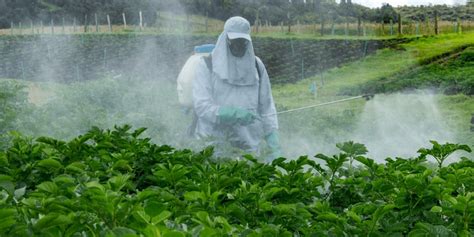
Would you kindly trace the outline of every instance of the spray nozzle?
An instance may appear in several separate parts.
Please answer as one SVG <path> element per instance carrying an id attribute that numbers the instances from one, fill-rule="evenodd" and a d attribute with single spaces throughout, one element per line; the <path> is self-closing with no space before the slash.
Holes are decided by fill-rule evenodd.
<path id="1" fill-rule="evenodd" d="M 367 100 L 365 101 L 368 101 L 374 98 L 375 94 L 368 94 L 361 96 L 365 99 Z"/>

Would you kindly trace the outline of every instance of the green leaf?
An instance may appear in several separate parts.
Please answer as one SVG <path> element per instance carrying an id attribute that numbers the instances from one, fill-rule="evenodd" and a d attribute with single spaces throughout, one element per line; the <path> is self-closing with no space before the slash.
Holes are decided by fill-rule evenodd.
<path id="1" fill-rule="evenodd" d="M 107 237 L 137 237 L 137 233 L 133 230 L 128 228 L 122 227 L 116 227 L 112 230 L 107 232 L 109 233 L 106 234 Z"/>
<path id="2" fill-rule="evenodd" d="M 148 224 L 147 227 L 141 232 L 145 235 L 143 236 L 161 237 L 162 236 L 161 233 L 160 228 L 154 225 Z"/>
<path id="3" fill-rule="evenodd" d="M 164 210 L 166 211 L 163 211 L 158 215 L 152 218 L 152 224 L 154 224 L 155 225 L 164 221 L 173 215 L 172 214 L 172 213 L 168 211 Z"/>
<path id="4" fill-rule="evenodd" d="M 87 166 L 81 162 L 74 162 L 70 164 L 65 168 L 68 173 L 75 173 L 79 174 L 84 173 Z"/>
<path id="5" fill-rule="evenodd" d="M 122 174 L 115 176 L 111 177 L 108 181 L 108 183 L 110 187 L 113 191 L 119 191 L 123 189 L 127 184 L 129 179 L 130 179 L 130 175 L 120 175 Z"/>
<path id="6" fill-rule="evenodd" d="M 151 216 L 149 217 L 154 217 L 158 215 L 166 209 L 166 205 L 160 202 L 150 200 L 146 202 L 144 206 L 144 209 L 147 215 Z"/>
<path id="7" fill-rule="evenodd" d="M 5 231 L 9 229 L 14 225 L 16 224 L 16 217 L 17 213 L 16 209 L 13 208 L 9 209 L 5 208 L 1 208 L 0 211 L 0 233 L 5 233 Z"/>
<path id="8" fill-rule="evenodd" d="M 8 159 L 5 153 L 1 152 L 0 153 L 0 167 L 8 167 L 9 165 Z"/>
<path id="9" fill-rule="evenodd" d="M 354 157 L 367 154 L 368 151 L 365 145 L 359 143 L 355 143 L 352 141 L 348 141 L 350 142 L 340 143 L 339 143 L 335 146 L 338 148 L 349 156 L 352 157 Z"/>
<path id="10" fill-rule="evenodd" d="M 150 222 L 151 217 L 146 214 L 145 211 L 141 210 L 137 210 L 132 213 L 132 214 L 135 219 L 143 223 L 145 223 L 149 224 Z"/>
<path id="11" fill-rule="evenodd" d="M 438 225 L 432 225 L 428 223 L 417 223 L 414 229 L 407 235 L 410 237 L 430 237 L 434 236 L 445 237 L 455 237 L 458 235 L 452 231 L 448 229 L 444 226 Z"/>
<path id="12" fill-rule="evenodd" d="M 436 213 L 441 213 L 443 209 L 441 208 L 443 207 L 437 206 L 433 206 L 430 211 Z"/>
<path id="13" fill-rule="evenodd" d="M 26 186 L 15 190 L 14 193 L 15 199 L 18 200 L 20 199 L 25 195 L 26 191 Z"/>
<path id="14" fill-rule="evenodd" d="M 0 188 L 1 188 L 5 189 L 8 193 L 8 194 L 13 196 L 15 191 L 15 184 L 11 181 L 13 181 L 13 178 L 9 176 L 0 174 Z"/>
<path id="15" fill-rule="evenodd" d="M 178 231 L 169 231 L 171 232 L 167 232 L 163 234 L 163 237 L 186 237 L 186 234 L 183 233 Z M 204 236 L 203 234 L 202 236 Z"/>
<path id="16" fill-rule="evenodd" d="M 36 186 L 36 188 L 42 191 L 53 194 L 57 194 L 59 190 L 58 186 L 54 183 L 49 181 L 46 181 Z"/>
<path id="17" fill-rule="evenodd" d="M 50 171 L 52 171 L 54 172 L 64 167 L 62 165 L 59 161 L 55 160 L 57 159 L 48 158 L 50 159 L 45 159 L 38 162 L 37 164 L 38 166 Z"/>
<path id="18" fill-rule="evenodd" d="M 206 200 L 206 197 L 204 193 L 203 192 L 193 191 L 189 191 L 191 192 L 186 192 L 184 195 L 185 200 L 190 201 L 196 201 L 200 199 L 202 201 Z"/>
<path id="19" fill-rule="evenodd" d="M 65 226 L 73 223 L 73 221 L 68 217 L 64 215 L 56 213 L 50 213 L 38 220 L 38 222 L 34 225 L 34 229 L 37 231 L 41 231 L 45 229 L 57 226 Z"/>

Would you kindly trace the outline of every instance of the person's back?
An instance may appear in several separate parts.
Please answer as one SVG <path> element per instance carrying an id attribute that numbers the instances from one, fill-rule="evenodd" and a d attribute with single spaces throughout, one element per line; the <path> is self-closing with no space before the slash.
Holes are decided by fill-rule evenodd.
<path id="1" fill-rule="evenodd" d="M 203 57 L 196 70 L 196 77 L 193 83 L 193 99 L 194 109 L 198 119 L 195 132 L 197 137 L 212 137 L 218 150 L 221 143 L 229 143 L 233 146 L 249 152 L 258 153 L 260 141 L 265 137 L 272 152 L 272 159 L 280 155 L 277 131 L 278 125 L 275 106 L 272 98 L 269 78 L 264 65 L 255 55 L 250 35 L 250 24 L 242 17 L 233 17 L 228 20 L 224 27 L 224 31 L 219 37 L 208 63 Z"/>

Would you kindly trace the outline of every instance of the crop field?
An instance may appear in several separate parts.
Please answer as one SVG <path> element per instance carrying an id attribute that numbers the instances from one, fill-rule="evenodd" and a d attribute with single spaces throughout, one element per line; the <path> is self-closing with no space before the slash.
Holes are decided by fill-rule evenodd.
<path id="1" fill-rule="evenodd" d="M 150 35 L 144 41 L 135 34 L 34 37 L 4 36 L 3 49 L 9 51 L 0 67 L 3 77 L 0 81 L 0 236 L 460 236 L 474 236 L 474 124 L 470 124 L 474 111 L 473 90 L 474 86 L 474 32 L 393 40 L 389 44 L 374 42 L 369 54 L 367 43 L 342 39 L 331 41 L 307 40 L 307 36 L 256 37 L 257 52 L 267 59 L 274 83 L 272 88 L 277 110 L 282 111 L 373 94 L 368 100 L 361 98 L 278 115 L 283 156 L 266 164 L 261 156 L 234 151 L 217 158 L 207 140 L 195 140 L 185 133 L 192 120 L 191 114 L 180 107 L 177 97 L 174 66 L 183 62 L 191 45 L 205 42 L 210 36 L 174 42 L 185 48 L 174 49 L 156 45 L 165 38 L 170 45 L 174 38 Z M 337 51 L 348 50 L 336 57 Z"/>

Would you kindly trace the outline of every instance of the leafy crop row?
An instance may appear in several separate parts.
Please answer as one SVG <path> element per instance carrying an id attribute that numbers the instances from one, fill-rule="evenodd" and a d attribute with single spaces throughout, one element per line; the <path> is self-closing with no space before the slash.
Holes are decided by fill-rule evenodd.
<path id="1" fill-rule="evenodd" d="M 409 159 L 387 159 L 385 164 L 378 164 L 366 156 L 367 151 L 364 145 L 351 142 L 339 144 L 340 154 L 329 156 L 319 154 L 314 157 L 323 164 L 304 156 L 294 160 L 278 159 L 269 164 L 260 163 L 255 157 L 245 156 L 240 161 L 213 157 L 211 147 L 197 153 L 187 150 L 176 150 L 168 146 L 159 146 L 140 136 L 144 129 L 132 131 L 128 125 L 110 130 L 96 128 L 67 142 L 44 137 L 34 140 L 17 136 L 10 147 L 0 152 L 0 235 L 5 236 L 385 236 L 472 236 L 474 232 L 474 162 L 465 158 L 443 167 L 444 159 L 457 150 L 472 151 L 468 146 L 433 142 L 433 148 L 420 149 L 420 156 Z M 438 162 L 437 167 L 426 161 L 432 155 Z"/>

